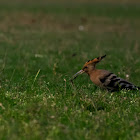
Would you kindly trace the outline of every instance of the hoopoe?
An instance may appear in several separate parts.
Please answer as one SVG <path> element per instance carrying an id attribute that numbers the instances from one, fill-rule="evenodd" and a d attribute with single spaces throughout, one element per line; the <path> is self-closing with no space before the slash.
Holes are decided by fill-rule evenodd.
<path id="1" fill-rule="evenodd" d="M 96 85 L 102 88 L 107 89 L 107 90 L 112 92 L 114 91 L 118 91 L 123 89 L 130 90 L 138 90 L 136 89 L 140 90 L 140 87 L 138 87 L 131 83 L 119 77 L 118 77 L 114 74 L 106 70 L 98 69 L 96 69 L 96 64 L 102 60 L 106 55 L 105 55 L 101 57 L 100 57 L 90 60 L 84 64 L 83 68 L 74 75 L 73 76 L 71 80 L 71 81 L 73 80 L 79 75 L 83 73 L 87 73 L 90 77 L 91 81 Z"/>

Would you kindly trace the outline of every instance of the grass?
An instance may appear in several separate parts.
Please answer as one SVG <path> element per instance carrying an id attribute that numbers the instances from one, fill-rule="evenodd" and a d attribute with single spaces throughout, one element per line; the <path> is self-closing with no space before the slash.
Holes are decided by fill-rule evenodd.
<path id="1" fill-rule="evenodd" d="M 108 140 L 140 140 L 140 96 L 139 92 L 125 91 L 109 93 L 95 86 L 90 80 L 88 76 L 83 74 L 76 79 L 73 86 L 69 81 L 73 74 L 80 70 L 86 61 L 95 57 L 106 54 L 107 56 L 97 67 L 102 69 L 106 69 L 113 72 L 119 76 L 132 82 L 137 85 L 140 85 L 140 61 L 139 57 L 140 51 L 140 33 L 139 4 L 127 4 L 95 3 L 75 5 L 74 4 L 58 3 L 54 4 L 32 3 L 28 5 L 24 2 L 23 7 L 17 2 L 11 4 L 13 5 L 3 3 L 0 7 L 0 66 L 0 139 L 45 139 L 49 140 L 54 139 L 69 140 L 73 139 L 86 140 L 93 139 L 97 140 L 101 139 Z M 83 30 L 79 29 L 83 26 Z"/>

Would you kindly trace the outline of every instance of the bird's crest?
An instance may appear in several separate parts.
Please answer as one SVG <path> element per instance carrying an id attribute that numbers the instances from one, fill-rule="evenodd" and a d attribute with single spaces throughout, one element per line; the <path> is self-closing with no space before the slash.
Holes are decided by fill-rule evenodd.
<path id="1" fill-rule="evenodd" d="M 105 54 L 104 56 L 98 57 L 93 59 L 86 62 L 84 66 L 90 65 L 91 64 L 95 64 L 99 62 L 105 57 L 107 56 Z"/>

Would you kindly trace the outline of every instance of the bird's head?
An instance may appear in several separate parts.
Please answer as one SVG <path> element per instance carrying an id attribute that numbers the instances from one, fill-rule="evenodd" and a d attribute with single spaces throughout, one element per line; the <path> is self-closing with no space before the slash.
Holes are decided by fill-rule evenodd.
<path id="1" fill-rule="evenodd" d="M 84 64 L 83 68 L 75 74 L 73 76 L 71 80 L 73 80 L 79 75 L 83 73 L 91 74 L 90 73 L 91 71 L 95 69 L 96 64 L 101 61 L 105 56 L 106 58 L 106 55 L 100 57 L 98 57 L 88 61 Z"/>

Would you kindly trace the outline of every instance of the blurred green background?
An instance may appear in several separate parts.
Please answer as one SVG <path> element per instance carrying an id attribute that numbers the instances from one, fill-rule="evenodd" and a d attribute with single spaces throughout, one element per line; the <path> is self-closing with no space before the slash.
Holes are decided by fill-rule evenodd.
<path id="1" fill-rule="evenodd" d="M 66 1 L 62 0 L 56 1 L 31 0 L 27 1 L 13 0 L 1 0 L 0 3 L 0 139 L 45 139 L 49 140 L 56 139 L 72 140 L 73 139 L 86 140 L 93 139 L 97 140 L 101 139 L 106 140 L 110 139 L 115 140 L 140 140 L 140 95 L 138 91 L 124 91 L 109 93 L 95 86 L 86 74 L 81 75 L 75 80 L 73 86 L 69 81 L 73 74 L 80 70 L 86 61 L 105 54 L 108 56 L 96 67 L 108 70 L 129 81 L 139 86 L 140 84 L 140 60 L 139 56 L 140 52 L 140 2 L 137 0 L 130 1 L 130 0 L 119 1 L 105 0 L 98 0 L 93 1 L 89 0 Z"/>

